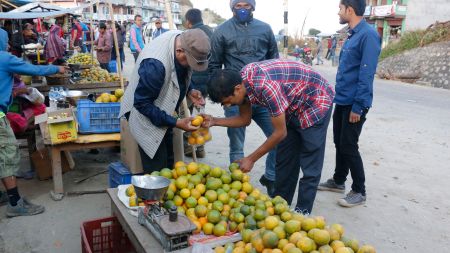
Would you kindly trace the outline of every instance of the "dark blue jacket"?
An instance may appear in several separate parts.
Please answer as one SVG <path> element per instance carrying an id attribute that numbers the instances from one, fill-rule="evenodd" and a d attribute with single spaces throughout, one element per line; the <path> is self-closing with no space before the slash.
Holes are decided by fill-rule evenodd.
<path id="1" fill-rule="evenodd" d="M 140 77 L 134 96 L 134 107 L 142 114 L 149 118 L 152 123 L 153 124 L 158 127 L 175 127 L 176 123 L 176 118 L 173 117 L 154 105 L 154 101 L 158 98 L 163 85 L 164 85 L 165 71 L 164 65 L 156 59 L 149 58 L 143 60 L 140 65 L 138 72 Z M 177 111 L 182 101 L 186 95 L 186 92 L 192 88 L 187 88 L 187 83 L 184 82 L 188 73 L 188 69 L 180 65 L 176 59 L 175 62 L 175 66 L 180 88 L 180 96 L 176 106 Z"/>
<path id="2" fill-rule="evenodd" d="M 363 110 L 372 107 L 373 93 L 373 83 L 379 56 L 381 49 L 381 42 L 380 37 L 376 31 L 366 21 L 362 20 L 355 28 L 349 31 L 349 37 L 345 42 L 341 50 L 335 88 L 336 92 L 334 102 L 339 105 L 352 105 L 352 112 L 362 115 Z"/>
<path id="3" fill-rule="evenodd" d="M 222 64 L 226 68 L 239 71 L 246 65 L 254 62 L 277 58 L 279 57 L 277 44 L 271 27 L 267 24 L 256 19 L 253 19 L 247 23 L 243 24 L 233 17 L 220 25 L 213 34 L 211 42 L 211 59 L 209 63 L 209 71 L 212 71 L 216 69 L 222 69 Z"/>

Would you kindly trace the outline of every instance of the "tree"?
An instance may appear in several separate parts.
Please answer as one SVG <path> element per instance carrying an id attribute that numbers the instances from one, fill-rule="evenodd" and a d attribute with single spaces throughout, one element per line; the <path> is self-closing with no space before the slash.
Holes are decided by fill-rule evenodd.
<path id="1" fill-rule="evenodd" d="M 312 29 L 309 29 L 309 35 L 314 36 L 315 36 L 320 33 L 321 33 L 321 31 L 314 28 L 310 28 Z"/>

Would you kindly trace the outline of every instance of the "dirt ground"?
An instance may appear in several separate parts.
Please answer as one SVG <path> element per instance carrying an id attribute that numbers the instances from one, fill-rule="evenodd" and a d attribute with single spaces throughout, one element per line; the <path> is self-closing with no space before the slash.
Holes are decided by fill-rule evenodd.
<path id="1" fill-rule="evenodd" d="M 374 102 L 360 140 L 360 149 L 366 169 L 367 204 L 349 209 L 339 207 L 335 202 L 342 195 L 329 192 L 318 192 L 312 215 L 325 216 L 328 223 L 340 223 L 344 225 L 347 236 L 357 238 L 360 242 L 374 245 L 379 253 L 418 252 L 446 252 L 450 245 L 450 189 L 448 185 L 450 178 L 450 91 L 404 84 L 399 82 L 376 80 Z M 46 212 L 38 216 L 5 219 L 5 206 L 0 207 L 0 252 L 11 253 L 46 252 L 80 252 L 80 222 L 110 215 L 110 202 L 106 194 L 87 195 L 75 197 L 67 197 L 58 202 L 51 200 L 48 193 L 53 187 L 52 180 L 42 181 L 34 180 L 19 180 L 20 192 L 29 197 L 32 201 L 46 206 Z M 102 150 L 100 154 L 94 156 L 83 150 L 74 154 L 76 168 L 64 175 L 65 191 L 104 189 L 108 187 L 107 173 L 97 176 L 75 185 L 74 180 L 105 169 L 110 162 L 119 160 L 120 155 L 112 150 Z M 212 128 L 213 140 L 206 145 L 207 155 L 202 162 L 223 167 L 228 166 L 228 140 L 225 128 Z M 332 176 L 334 163 L 334 149 L 330 122 L 322 181 Z M 252 152 L 265 139 L 257 125 L 253 124 L 247 129 L 246 153 Z M 260 159 L 250 174 L 253 184 L 263 189 L 257 181 L 263 173 L 264 159 Z M 336 68 L 330 67 L 328 61 L 325 66 L 316 67 L 330 82 L 334 83 Z M 208 103 L 206 112 L 218 116 L 224 115 L 221 106 Z M 28 164 L 26 152 L 22 152 L 22 168 L 26 168 Z M 127 53 L 127 66 L 133 66 L 131 55 Z M 347 182 L 347 189 L 350 189 L 351 177 Z M 130 73 L 131 69 L 126 69 L 126 74 Z"/>

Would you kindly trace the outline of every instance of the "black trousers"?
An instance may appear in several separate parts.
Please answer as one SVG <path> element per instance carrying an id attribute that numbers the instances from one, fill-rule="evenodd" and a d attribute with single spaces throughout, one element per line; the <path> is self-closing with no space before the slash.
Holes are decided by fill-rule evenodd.
<path id="1" fill-rule="evenodd" d="M 326 116 L 320 121 L 313 126 L 305 129 L 301 129 L 298 123 L 288 123 L 287 128 L 287 137 L 277 146 L 276 163 L 275 195 L 279 195 L 285 199 L 291 204 L 297 184 L 301 168 L 303 175 L 299 182 L 298 197 L 296 206 L 302 213 L 311 213 L 317 190 L 317 187 L 320 181 L 324 158 L 327 130 L 331 116 L 331 107 Z"/>
<path id="2" fill-rule="evenodd" d="M 132 53 L 134 57 L 136 63 L 138 57 L 140 53 L 138 52 L 132 52 Z"/>
<path id="3" fill-rule="evenodd" d="M 109 63 L 100 63 L 100 67 L 103 69 L 108 70 L 106 71 L 110 72 L 109 67 Z"/>
<path id="4" fill-rule="evenodd" d="M 349 116 L 353 105 L 348 105 L 344 106 L 336 104 L 333 116 L 333 127 L 334 141 L 336 149 L 336 163 L 335 172 L 333 178 L 337 184 L 344 184 L 346 180 L 349 170 L 353 179 L 352 188 L 353 191 L 365 195 L 365 176 L 363 164 L 359 151 L 359 147 L 358 143 L 360 134 L 361 134 L 363 125 L 366 120 L 366 115 L 369 110 L 365 110 L 361 116 L 361 120 L 357 123 L 349 123 Z"/>
<path id="5" fill-rule="evenodd" d="M 169 128 L 166 133 L 162 141 L 153 158 L 153 159 L 148 156 L 143 149 L 139 145 L 139 151 L 141 156 L 141 160 L 144 173 L 149 174 L 155 171 L 159 171 L 164 168 L 172 168 L 174 163 L 173 140 L 173 129 Z"/>

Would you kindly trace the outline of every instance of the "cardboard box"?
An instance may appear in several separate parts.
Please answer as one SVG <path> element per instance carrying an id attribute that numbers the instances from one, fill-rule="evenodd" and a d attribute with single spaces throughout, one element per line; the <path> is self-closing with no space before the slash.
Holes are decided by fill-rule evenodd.
<path id="1" fill-rule="evenodd" d="M 71 142 L 77 139 L 77 126 L 76 119 L 74 115 L 73 110 L 69 108 L 70 109 L 66 109 L 49 112 L 36 116 L 35 120 L 35 124 L 39 124 L 44 140 L 44 144 L 58 144 L 67 142 Z"/>
<path id="2" fill-rule="evenodd" d="M 139 150 L 138 145 L 136 141 L 130 131 L 129 127 L 128 122 L 125 118 L 121 118 L 120 122 L 121 136 L 121 140 L 120 144 L 121 150 L 121 159 L 123 163 L 127 166 L 132 174 L 144 173 L 143 172 L 142 164 Z"/>
<path id="3" fill-rule="evenodd" d="M 49 151 L 47 148 L 43 148 L 35 151 L 32 153 L 31 157 L 37 176 L 40 180 L 44 180 L 52 178 L 53 171 L 52 170 L 51 161 L 49 153 Z M 62 172 L 64 173 L 70 170 L 70 167 L 66 156 L 64 152 L 60 152 L 63 154 L 61 154 Z"/>

